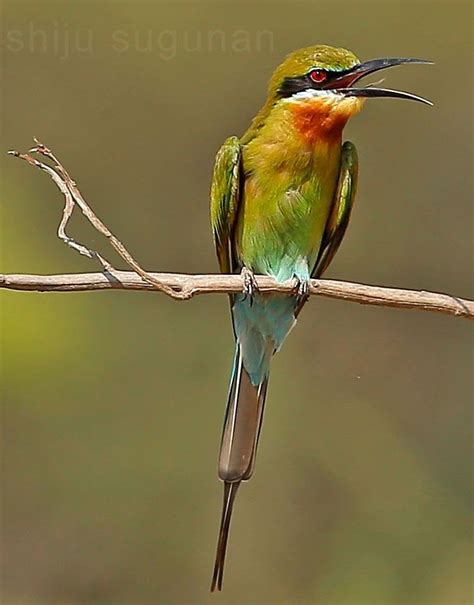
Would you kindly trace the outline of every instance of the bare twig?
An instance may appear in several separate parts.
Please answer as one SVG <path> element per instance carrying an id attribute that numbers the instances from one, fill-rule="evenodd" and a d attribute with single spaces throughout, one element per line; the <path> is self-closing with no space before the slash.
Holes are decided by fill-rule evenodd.
<path id="1" fill-rule="evenodd" d="M 151 284 L 157 289 L 171 296 L 173 292 L 165 285 L 154 280 L 152 276 L 139 265 L 123 244 L 96 215 L 82 196 L 76 184 L 51 150 L 35 138 L 36 145 L 26 153 L 20 153 L 16 151 L 9 151 L 10 154 L 26 161 L 31 165 L 43 170 L 50 176 L 65 198 L 65 205 L 61 222 L 58 229 L 58 236 L 69 246 L 82 254 L 99 261 L 105 270 L 113 269 L 112 265 L 98 253 L 68 237 L 65 233 L 65 229 L 75 204 L 80 208 L 83 214 L 97 231 L 107 238 L 109 242 L 126 264 L 145 280 Z M 48 165 L 34 158 L 33 153 L 39 154 L 55 163 L 55 170 Z"/>
<path id="2" fill-rule="evenodd" d="M 65 204 L 58 232 L 60 239 L 81 254 L 100 262 L 105 272 L 64 275 L 0 275 L 0 288 L 16 290 L 69 292 L 111 289 L 153 290 L 162 292 L 175 299 L 187 300 L 199 294 L 214 293 L 237 293 L 243 290 L 242 277 L 235 275 L 192 275 L 161 273 L 149 273 L 142 268 L 121 242 L 95 214 L 82 196 L 75 183 L 50 149 L 35 139 L 35 146 L 27 153 L 9 152 L 48 174 L 64 196 Z M 363 304 L 434 311 L 474 319 L 474 301 L 464 300 L 447 294 L 380 287 L 332 280 L 312 280 L 309 294 L 346 300 Z M 66 233 L 66 228 L 76 204 L 97 231 L 106 237 L 112 246 L 133 272 L 115 270 L 111 263 L 95 251 L 69 237 Z M 295 284 L 291 280 L 282 284 L 267 276 L 257 276 L 256 281 L 261 292 L 294 293 Z M 54 167 L 33 157 L 35 153 L 53 162 Z"/>
<path id="3" fill-rule="evenodd" d="M 58 237 L 69 246 L 81 254 L 88 257 L 99 261 L 105 270 L 111 269 L 112 265 L 103 257 L 98 253 L 79 243 L 67 235 L 65 229 L 75 207 L 75 202 L 67 182 L 61 177 L 59 173 L 48 165 L 34 158 L 30 154 L 38 150 L 38 147 L 30 149 L 28 153 L 20 153 L 12 150 L 8 153 L 23 160 L 47 173 L 52 179 L 64 196 L 65 202 L 62 219 L 58 228 Z"/>
<path id="4" fill-rule="evenodd" d="M 312 280 L 309 294 L 322 296 L 370 305 L 422 310 L 443 313 L 466 318 L 474 319 L 474 301 L 462 299 L 447 294 L 390 288 L 333 280 Z M 133 272 L 112 270 L 104 273 L 94 273 L 55 275 L 0 275 L 0 287 L 13 290 L 52 292 L 71 292 L 113 289 L 124 290 L 152 291 L 156 288 Z M 201 294 L 242 292 L 243 283 L 240 275 L 194 275 L 163 273 L 152 273 L 153 280 L 167 287 L 173 298 L 186 300 Z M 267 276 L 255 276 L 260 292 L 269 292 L 294 293 L 294 281 L 279 283 Z"/>

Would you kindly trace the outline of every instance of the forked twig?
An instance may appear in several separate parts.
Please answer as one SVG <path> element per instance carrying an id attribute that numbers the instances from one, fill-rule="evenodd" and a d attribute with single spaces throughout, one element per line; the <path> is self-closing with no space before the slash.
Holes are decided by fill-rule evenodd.
<path id="1" fill-rule="evenodd" d="M 70 247 L 81 254 L 98 261 L 105 273 L 97 273 L 47 276 L 33 275 L 0 275 L 0 288 L 17 290 L 70 292 L 109 289 L 153 290 L 162 292 L 175 299 L 186 300 L 198 294 L 215 293 L 232 293 L 241 292 L 243 287 L 242 278 L 235 275 L 193 275 L 153 273 L 146 272 L 131 255 L 123 244 L 96 215 L 84 199 L 74 181 L 51 150 L 35 139 L 35 146 L 26 153 L 13 151 L 9 153 L 46 172 L 51 178 L 64 196 L 65 202 L 63 213 L 58 229 L 58 237 Z M 470 319 L 474 319 L 474 301 L 440 293 L 397 289 L 331 280 L 312 280 L 309 294 L 341 299 L 363 304 L 433 311 Z M 134 272 L 117 271 L 109 261 L 95 251 L 69 237 L 66 232 L 66 227 L 76 205 L 97 231 L 106 237 L 118 254 Z M 267 276 L 256 276 L 258 287 L 262 292 L 273 292 L 292 293 L 294 285 L 291 281 L 281 284 Z M 32 154 L 38 154 L 54 163 L 54 167 L 35 158 Z"/>
<path id="2" fill-rule="evenodd" d="M 157 281 L 146 271 L 137 262 L 122 243 L 97 216 L 81 194 L 75 182 L 70 176 L 62 164 L 49 148 L 35 138 L 36 145 L 26 153 L 20 153 L 16 151 L 10 151 L 9 153 L 44 171 L 50 176 L 65 198 L 65 204 L 62 218 L 58 230 L 58 235 L 69 247 L 90 258 L 98 260 L 106 272 L 114 269 L 110 262 L 95 251 L 67 236 L 65 230 L 68 222 L 76 205 L 80 208 L 83 214 L 97 231 L 106 237 L 118 254 L 131 269 L 156 288 L 174 298 L 182 298 L 181 292 L 173 290 L 168 286 Z M 47 164 L 38 160 L 30 154 L 38 154 L 54 162 L 54 169 Z"/>

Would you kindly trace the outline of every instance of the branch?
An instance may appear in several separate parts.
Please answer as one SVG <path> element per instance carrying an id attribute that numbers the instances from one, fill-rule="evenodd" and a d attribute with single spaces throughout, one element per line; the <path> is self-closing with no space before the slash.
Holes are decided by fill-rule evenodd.
<path id="1" fill-rule="evenodd" d="M 26 153 L 20 153 L 16 151 L 8 151 L 9 154 L 24 160 L 31 165 L 40 169 L 48 174 L 64 196 L 65 204 L 63 211 L 63 216 L 58 229 L 58 237 L 70 247 L 89 258 L 98 260 L 105 271 L 113 270 L 113 266 L 97 252 L 67 236 L 65 229 L 75 207 L 77 205 L 84 215 L 98 232 L 105 236 L 121 258 L 125 261 L 127 265 L 145 280 L 153 285 L 157 289 L 171 296 L 173 292 L 165 285 L 155 281 L 153 277 L 140 266 L 123 244 L 96 215 L 84 199 L 73 180 L 52 151 L 38 140 L 34 138 L 36 145 Z M 31 154 L 38 154 L 52 161 L 55 165 L 54 169 L 49 165 L 34 158 Z"/>
<path id="2" fill-rule="evenodd" d="M 64 196 L 64 206 L 62 218 L 58 228 L 58 237 L 72 249 L 100 263 L 104 272 L 98 273 L 41 276 L 37 275 L 0 275 L 0 288 L 16 290 L 69 292 L 113 289 L 152 290 L 159 291 L 175 299 L 187 300 L 199 294 L 220 293 L 238 293 L 243 291 L 243 278 L 235 275 L 191 275 L 160 273 L 150 273 L 144 270 L 132 256 L 123 244 L 96 215 L 82 196 L 76 184 L 51 150 L 35 139 L 35 146 L 26 153 L 11 150 L 10 154 L 23 160 L 47 173 Z M 365 304 L 432 311 L 474 319 L 474 302 L 445 294 L 421 291 L 405 290 L 330 280 L 312 280 L 308 295 L 320 295 Z M 133 272 L 116 270 L 101 254 L 78 242 L 66 234 L 66 228 L 73 211 L 77 205 L 83 214 L 98 232 L 105 236 L 115 250 Z M 260 292 L 278 292 L 290 294 L 294 293 L 295 283 L 291 280 L 282 284 L 267 276 L 255 276 Z M 54 168 L 49 164 L 38 160 L 31 154 L 37 154 L 54 163 Z"/>
<path id="3" fill-rule="evenodd" d="M 422 310 L 443 313 L 466 318 L 474 319 L 474 301 L 462 299 L 447 294 L 390 288 L 333 280 L 312 280 L 309 294 L 322 296 L 370 305 Z M 0 275 L 0 288 L 25 291 L 54 292 L 79 292 L 111 289 L 123 290 L 153 291 L 156 287 L 133 272 L 112 270 L 101 273 L 93 273 L 54 275 Z M 150 273 L 154 280 L 167 288 L 159 290 L 166 293 L 170 290 L 173 298 L 188 300 L 197 295 L 217 293 L 238 293 L 243 291 L 243 281 L 239 275 L 194 275 L 163 273 Z M 260 292 L 294 293 L 295 283 L 291 280 L 281 284 L 267 276 L 256 276 L 256 281 Z"/>

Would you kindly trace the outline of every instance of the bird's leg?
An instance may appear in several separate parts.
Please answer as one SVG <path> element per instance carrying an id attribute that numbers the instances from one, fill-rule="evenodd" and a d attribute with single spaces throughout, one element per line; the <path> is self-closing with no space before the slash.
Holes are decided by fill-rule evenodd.
<path id="1" fill-rule="evenodd" d="M 301 260 L 298 264 L 293 274 L 293 278 L 295 283 L 293 290 L 295 295 L 297 299 L 298 305 L 302 305 L 307 299 L 309 295 L 309 291 L 311 280 L 310 275 L 308 269 L 308 265 L 306 260 Z"/>
<path id="2" fill-rule="evenodd" d="M 293 289 L 299 305 L 304 303 L 308 299 L 309 295 L 310 279 L 302 279 L 295 275 L 293 278 L 295 282 L 295 285 Z"/>
<path id="3" fill-rule="evenodd" d="M 258 287 L 253 271 L 249 268 L 243 265 L 241 272 L 241 276 L 243 280 L 243 290 L 245 297 L 249 299 L 250 305 L 252 304 L 255 294 L 258 293 Z"/>

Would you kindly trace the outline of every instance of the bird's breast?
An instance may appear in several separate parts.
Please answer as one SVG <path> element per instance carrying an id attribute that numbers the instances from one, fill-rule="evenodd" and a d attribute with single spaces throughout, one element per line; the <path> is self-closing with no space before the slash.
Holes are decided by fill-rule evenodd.
<path id="1" fill-rule="evenodd" d="M 343 127 L 349 116 L 349 106 L 336 112 L 332 103 L 311 99 L 296 103 L 281 103 L 273 109 L 267 120 L 252 139 L 243 146 L 243 168 L 244 176 L 243 193 L 237 220 L 236 247 L 241 261 L 258 273 L 281 275 L 282 262 L 290 270 L 305 258 L 310 268 L 317 255 L 333 200 L 340 168 L 341 138 Z"/>
<path id="2" fill-rule="evenodd" d="M 332 103 L 327 101 L 324 97 L 319 98 L 315 98 L 296 102 L 290 102 L 289 107 L 294 130 L 304 141 L 307 145 L 314 146 L 319 142 L 321 144 L 330 142 L 341 138 L 342 131 L 349 118 L 353 112 L 353 104 L 344 104 L 340 102 L 340 106 L 336 106 Z"/>

